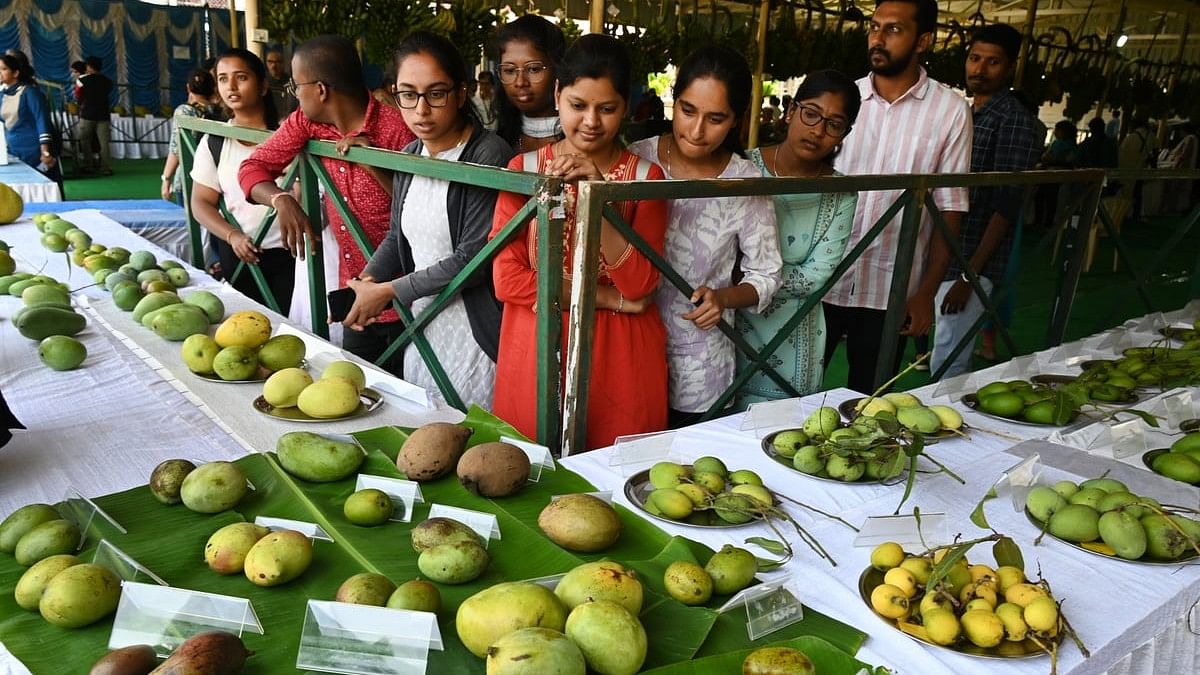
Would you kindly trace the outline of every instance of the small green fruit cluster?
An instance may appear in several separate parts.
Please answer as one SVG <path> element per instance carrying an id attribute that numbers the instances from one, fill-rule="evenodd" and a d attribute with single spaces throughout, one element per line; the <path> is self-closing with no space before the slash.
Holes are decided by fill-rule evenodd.
<path id="1" fill-rule="evenodd" d="M 748 470 L 729 471 L 721 460 L 715 457 L 701 457 L 690 466 L 666 461 L 655 464 L 649 471 L 649 481 L 655 489 L 646 497 L 643 507 L 651 514 L 696 525 L 740 524 L 762 517 L 762 512 L 774 505 L 774 498 L 756 473 Z"/>

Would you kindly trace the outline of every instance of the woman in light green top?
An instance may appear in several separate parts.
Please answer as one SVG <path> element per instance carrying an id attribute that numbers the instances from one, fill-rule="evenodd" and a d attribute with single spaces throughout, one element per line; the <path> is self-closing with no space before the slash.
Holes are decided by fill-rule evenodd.
<path id="1" fill-rule="evenodd" d="M 767 307 L 757 314 L 737 313 L 737 329 L 750 345 L 761 351 L 787 324 L 813 292 L 817 291 L 829 278 L 843 256 L 851 230 L 857 193 L 844 193 L 779 195 L 774 198 L 780 250 L 783 258 L 782 286 Z M 854 123 L 860 104 L 860 93 L 853 80 L 836 70 L 812 72 L 798 89 L 791 109 L 787 112 L 788 134 L 781 144 L 749 151 L 749 156 L 764 176 L 801 177 L 837 175 L 833 168 L 833 158 Z M 802 395 L 821 390 L 826 335 L 823 314 L 818 301 L 766 361 Z M 737 404 L 740 409 L 756 402 L 790 397 L 776 382 L 758 371 L 739 392 Z M 749 367 L 749 359 L 739 351 L 738 371 Z"/>

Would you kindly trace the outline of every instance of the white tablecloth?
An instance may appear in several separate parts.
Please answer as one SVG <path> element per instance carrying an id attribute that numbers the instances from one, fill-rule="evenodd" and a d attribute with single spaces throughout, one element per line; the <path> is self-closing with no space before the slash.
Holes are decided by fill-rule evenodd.
<path id="1" fill-rule="evenodd" d="M 166 158 L 171 129 L 171 119 L 159 117 L 131 117 L 112 114 L 111 119 L 111 141 L 110 152 L 113 159 L 156 159 Z"/>
<path id="2" fill-rule="evenodd" d="M 46 177 L 35 169 L 16 158 L 10 156 L 7 165 L 0 165 L 0 182 L 7 184 L 19 194 L 24 202 L 60 202 L 62 198 L 58 184 Z"/>

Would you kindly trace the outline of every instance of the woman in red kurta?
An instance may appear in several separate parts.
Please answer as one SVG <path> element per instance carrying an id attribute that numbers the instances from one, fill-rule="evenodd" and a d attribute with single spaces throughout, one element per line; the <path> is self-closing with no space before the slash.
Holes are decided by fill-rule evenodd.
<path id="1" fill-rule="evenodd" d="M 607 222 L 602 223 L 598 297 L 588 400 L 587 448 L 610 446 L 617 436 L 665 430 L 667 409 L 666 334 L 651 297 L 660 277 L 658 271 Z M 576 41 L 560 65 L 558 103 L 565 139 L 513 159 L 508 168 L 564 177 L 564 286 L 569 286 L 575 218 L 575 180 L 655 180 L 664 178 L 661 168 L 628 152 L 616 140 L 626 108 L 630 77 L 628 54 L 613 38 L 590 34 Z M 537 369 L 536 308 L 537 294 L 537 231 L 527 224 L 492 262 L 497 298 L 504 303 L 493 412 L 528 436 L 535 434 L 537 413 L 536 377 Z M 618 213 L 657 251 L 663 252 L 668 203 L 649 200 L 617 204 Z M 492 236 L 496 235 L 527 200 L 527 196 L 501 192 L 497 201 Z M 567 344 L 568 313 L 563 312 L 563 341 Z"/>

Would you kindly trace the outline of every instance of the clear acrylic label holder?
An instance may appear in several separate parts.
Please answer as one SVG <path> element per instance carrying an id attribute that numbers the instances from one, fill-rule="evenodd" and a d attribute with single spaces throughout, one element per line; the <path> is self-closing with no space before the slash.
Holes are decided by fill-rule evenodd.
<path id="1" fill-rule="evenodd" d="M 1033 375 L 1039 374 L 1040 370 L 1040 365 L 1036 354 L 1033 354 L 1012 359 L 1005 367 L 997 379 L 1002 380 L 1012 380 L 1016 379 L 1027 380 Z"/>
<path id="2" fill-rule="evenodd" d="M 391 500 L 393 504 L 393 514 L 389 521 L 404 522 L 411 522 L 416 503 L 423 503 L 423 496 L 418 483 L 401 479 L 364 474 L 357 475 L 355 491 L 367 489 L 377 489 L 385 493 Z"/>
<path id="3" fill-rule="evenodd" d="M 948 378 L 943 378 L 936 386 L 933 394 L 933 398 L 937 398 L 946 397 L 954 401 L 960 400 L 968 393 L 973 393 L 976 388 L 975 383 L 974 372 L 963 373 L 963 374 Z"/>
<path id="4" fill-rule="evenodd" d="M 1006 487 L 1011 497 L 1012 508 L 1016 512 L 1021 512 L 1024 508 L 1029 491 L 1035 486 L 1042 473 L 1043 468 L 1040 462 L 1040 454 L 1034 453 L 1004 472 L 994 487 L 998 496 Z"/>
<path id="5" fill-rule="evenodd" d="M 275 517 L 259 516 L 254 521 L 256 525 L 266 527 L 272 531 L 289 530 L 297 531 L 313 540 L 334 541 L 319 525 L 307 522 Z"/>
<path id="6" fill-rule="evenodd" d="M 528 582 L 539 585 L 553 592 L 559 583 L 565 575 L 565 573 L 558 574 L 525 580 Z"/>
<path id="7" fill-rule="evenodd" d="M 539 482 L 543 470 L 556 470 L 556 465 L 548 447 L 535 443 L 505 436 L 501 436 L 500 441 L 517 447 L 524 451 L 530 462 L 530 473 L 529 482 L 534 483 Z"/>
<path id="8" fill-rule="evenodd" d="M 1068 366 L 1075 366 L 1090 358 L 1086 352 L 1083 342 L 1079 341 L 1072 341 L 1059 346 L 1051 355 L 1050 360 L 1051 363 L 1059 363 Z"/>
<path id="9" fill-rule="evenodd" d="M 423 674 L 426 670 L 429 652 L 433 650 L 441 651 L 443 647 L 436 615 L 432 613 L 316 600 L 308 600 L 296 662 L 297 670 L 358 675 Z"/>
<path id="10" fill-rule="evenodd" d="M 69 487 L 63 499 L 62 506 L 58 509 L 64 518 L 75 523 L 80 532 L 80 540 L 76 548 L 82 547 L 90 527 L 97 517 L 106 522 L 122 534 L 127 534 L 128 530 L 96 504 L 73 487 Z"/>
<path id="11" fill-rule="evenodd" d="M 127 582 L 152 583 L 162 586 L 170 586 L 167 582 L 126 553 L 106 539 L 102 539 L 99 544 L 93 556 L 93 564 L 104 567 L 115 573 L 118 577 Z"/>
<path id="12" fill-rule="evenodd" d="M 744 605 L 747 617 L 746 626 L 749 639 L 754 641 L 764 636 L 803 620 L 803 606 L 789 579 L 758 584 L 742 591 L 735 595 L 717 611 L 722 614 L 735 609 Z"/>
<path id="13" fill-rule="evenodd" d="M 926 548 L 950 543 L 949 522 L 944 513 L 921 513 L 919 521 L 913 514 L 868 517 L 854 540 L 853 546 L 857 548 L 872 547 L 891 541 L 906 547 L 911 546 Z"/>
<path id="14" fill-rule="evenodd" d="M 1119 355 L 1127 349 L 1134 346 L 1134 337 L 1131 330 L 1121 328 L 1115 328 L 1097 344 L 1097 351 L 1110 352 L 1114 354 Z"/>
<path id="15" fill-rule="evenodd" d="M 429 518 L 439 517 L 451 519 L 466 525 L 476 532 L 483 540 L 486 548 L 492 539 L 501 540 L 501 533 L 497 518 L 493 514 L 435 503 L 430 506 Z"/>
<path id="16" fill-rule="evenodd" d="M 678 456 L 673 452 L 675 432 L 657 432 L 655 433 L 621 436 L 615 439 L 614 447 L 609 456 L 609 466 L 617 468 L 626 478 L 640 471 L 648 469 L 660 461 L 676 461 Z"/>
<path id="17" fill-rule="evenodd" d="M 773 431 L 788 428 L 798 428 L 803 424 L 804 418 L 799 399 L 793 398 L 779 400 L 767 401 L 751 404 L 744 415 L 739 430 L 744 431 L 752 431 L 756 438 L 761 438 Z"/>
<path id="18" fill-rule="evenodd" d="M 1147 448 L 1145 436 L 1140 419 L 1137 418 L 1109 426 L 1109 432 L 1112 442 L 1111 452 L 1114 459 L 1121 459 L 1145 453 Z"/>
<path id="19" fill-rule="evenodd" d="M 248 599 L 128 581 L 124 581 L 107 648 L 113 649 L 140 644 L 152 645 L 159 657 L 165 657 L 191 636 L 211 630 L 223 630 L 240 636 L 245 632 L 260 634 L 264 631 L 252 605 Z"/>
<path id="20" fill-rule="evenodd" d="M 1178 429 L 1186 421 L 1196 417 L 1192 393 L 1189 389 L 1164 397 L 1163 402 L 1169 427 Z"/>

